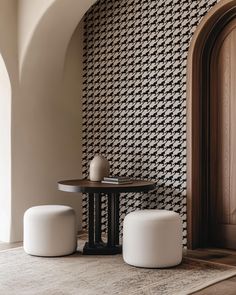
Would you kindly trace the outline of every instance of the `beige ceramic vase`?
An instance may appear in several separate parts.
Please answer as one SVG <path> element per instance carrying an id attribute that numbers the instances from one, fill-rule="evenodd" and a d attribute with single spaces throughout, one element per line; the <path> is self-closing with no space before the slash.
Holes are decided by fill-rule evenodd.
<path id="1" fill-rule="evenodd" d="M 108 160 L 104 157 L 100 155 L 96 155 L 91 162 L 90 165 L 89 175 L 90 181 L 99 181 L 103 180 L 104 177 L 109 177 L 110 167 Z"/>

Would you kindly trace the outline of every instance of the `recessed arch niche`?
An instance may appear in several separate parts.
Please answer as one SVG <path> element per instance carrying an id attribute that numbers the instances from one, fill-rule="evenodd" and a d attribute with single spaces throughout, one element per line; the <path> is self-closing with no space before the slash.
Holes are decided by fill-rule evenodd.
<path id="1" fill-rule="evenodd" d="M 235 217 L 236 211 L 236 177 L 236 159 L 234 155 L 236 151 L 236 120 L 236 106 L 236 68 L 236 0 L 221 0 L 203 19 L 195 32 L 189 49 L 187 71 L 187 178 L 188 248 L 206 247 L 211 246 L 230 248 L 236 248 L 236 221 Z"/>

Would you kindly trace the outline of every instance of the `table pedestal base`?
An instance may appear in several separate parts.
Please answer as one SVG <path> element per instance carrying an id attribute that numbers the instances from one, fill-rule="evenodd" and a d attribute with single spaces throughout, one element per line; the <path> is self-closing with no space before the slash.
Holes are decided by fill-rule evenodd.
<path id="1" fill-rule="evenodd" d="M 88 214 L 89 221 L 88 224 L 88 231 L 89 237 L 88 241 L 85 245 L 83 250 L 83 254 L 88 255 L 94 255 L 98 254 L 105 255 L 109 255 L 118 254 L 122 252 L 122 248 L 119 244 L 119 194 L 115 193 L 106 195 L 108 199 L 108 218 L 107 239 L 107 243 L 103 243 L 101 236 L 101 194 L 97 193 L 90 193 L 88 203 L 89 207 Z"/>
<path id="2" fill-rule="evenodd" d="M 95 242 L 94 247 L 90 247 L 88 242 L 87 241 L 83 249 L 83 254 L 86 255 L 111 255 L 118 254 L 122 253 L 122 247 L 121 245 L 117 245 L 110 247 L 109 248 L 106 244 L 96 243 Z"/>

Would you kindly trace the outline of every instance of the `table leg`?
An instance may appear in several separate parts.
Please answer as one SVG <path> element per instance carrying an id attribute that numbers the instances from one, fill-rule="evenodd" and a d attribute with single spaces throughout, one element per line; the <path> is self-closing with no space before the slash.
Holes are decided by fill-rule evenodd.
<path id="1" fill-rule="evenodd" d="M 88 240 L 89 247 L 94 247 L 94 196 L 93 194 L 89 194 L 89 242 Z"/>
<path id="2" fill-rule="evenodd" d="M 114 194 L 109 194 L 108 197 L 108 242 L 107 240 L 108 247 L 112 247 L 115 246 L 115 217 L 115 203 Z"/>
<path id="3" fill-rule="evenodd" d="M 120 223 L 119 208 L 120 203 L 119 200 L 120 197 L 119 194 L 117 194 L 113 197 L 115 198 L 114 203 L 115 201 L 115 213 L 114 211 L 115 217 L 115 244 L 118 245 L 119 245 L 119 227 Z"/>
<path id="4" fill-rule="evenodd" d="M 116 245 L 119 245 L 119 194 L 115 194 L 115 193 L 108 196 L 108 246 L 112 247 Z"/>
<path id="5" fill-rule="evenodd" d="M 95 243 L 99 243 L 102 242 L 101 235 L 101 194 L 97 193 L 95 195 Z"/>

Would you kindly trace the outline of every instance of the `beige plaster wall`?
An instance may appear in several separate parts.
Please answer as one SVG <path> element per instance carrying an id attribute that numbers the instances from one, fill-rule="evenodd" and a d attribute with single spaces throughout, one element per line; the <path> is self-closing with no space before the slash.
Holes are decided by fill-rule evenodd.
<path id="1" fill-rule="evenodd" d="M 0 161 L 1 165 L 0 170 L 0 240 L 6 241 L 10 241 L 11 237 L 12 216 L 11 212 L 12 206 L 12 191 L 11 193 L 12 185 L 12 169 L 11 164 L 12 160 L 11 137 L 11 114 L 12 100 L 16 96 L 18 88 L 18 70 L 17 47 L 17 8 L 15 0 L 0 0 L 0 53 L 1 57 L 0 68 Z"/>
<path id="2" fill-rule="evenodd" d="M 38 25 L 40 20 L 49 8 L 56 0 L 18 0 L 18 17 L 19 15 L 18 22 L 18 50 L 20 69 L 21 67 L 30 42 L 34 34 L 34 32 Z"/>
<path id="3" fill-rule="evenodd" d="M 12 88 L 11 121 L 10 131 L 11 135 L 11 174 L 10 178 L 11 194 L 7 197 L 9 205 L 4 229 L 9 233 L 3 237 L 0 230 L 0 239 L 13 242 L 22 240 L 23 228 L 23 215 L 25 210 L 32 206 L 42 204 L 67 204 L 75 208 L 80 221 L 81 216 L 81 203 L 80 196 L 75 194 L 66 194 L 57 190 L 57 181 L 66 178 L 79 178 L 81 174 L 81 105 L 82 77 L 82 35 L 81 27 L 75 30 L 87 10 L 96 0 L 17 0 L 0 0 L 0 52 L 4 59 L 9 75 Z"/>
<path id="4" fill-rule="evenodd" d="M 12 240 L 21 240 L 22 236 L 22 220 L 24 211 L 31 206 L 43 204 L 66 204 L 71 206 L 76 210 L 79 221 L 81 218 L 81 201 L 79 195 L 60 192 L 57 189 L 57 181 L 61 179 L 79 178 L 81 174 L 81 100 L 82 79 L 81 76 L 82 71 L 81 67 L 82 53 L 80 49 L 82 43 L 81 36 L 81 30 L 77 30 L 73 36 L 68 48 L 63 69 L 46 81 L 42 80 L 39 84 L 34 79 L 30 80 L 35 84 L 29 84 L 25 81 L 21 81 L 21 98 L 13 104 L 17 113 L 13 116 L 16 120 L 13 132 L 14 133 L 13 156 L 13 174 L 12 183 L 14 201 L 12 207 Z M 81 228 L 81 221 L 78 226 Z"/>
<path id="5" fill-rule="evenodd" d="M 0 107 L 0 126 L 0 184 L 0 234 L 0 240 L 8 240 L 9 238 L 10 226 L 11 222 L 10 218 L 11 200 L 11 128 L 10 130 L 11 122 L 11 88 L 9 76 L 3 59 L 0 54 Z"/>

